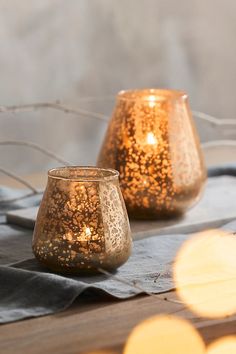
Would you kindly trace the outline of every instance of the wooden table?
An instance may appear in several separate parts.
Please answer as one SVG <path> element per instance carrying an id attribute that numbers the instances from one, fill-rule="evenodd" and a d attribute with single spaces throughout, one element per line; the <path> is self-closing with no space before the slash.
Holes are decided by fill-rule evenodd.
<path id="1" fill-rule="evenodd" d="M 236 315 L 232 317 L 219 320 L 210 320 L 205 318 L 201 318 L 192 313 L 181 304 L 176 302 L 177 296 L 175 292 L 168 293 L 154 297 L 146 296 L 139 296 L 132 299 L 121 301 L 106 297 L 102 299 L 90 298 L 89 299 L 83 298 L 78 299 L 69 309 L 57 314 L 26 320 L 0 326 L 0 353 L 7 354 L 13 353 L 32 354 L 37 354 L 48 353 L 67 354 L 92 353 L 93 350 L 102 349 L 104 353 L 122 353 L 122 349 L 128 335 L 134 326 L 144 319 L 154 315 L 166 313 L 172 313 L 187 319 L 191 321 L 200 332 L 207 344 L 217 338 L 225 335 L 236 334 Z"/>
<path id="2" fill-rule="evenodd" d="M 56 314 L 39 318 L 26 320 L 10 324 L 2 325 L 0 329 L 0 353 L 8 354 L 10 353 L 35 354 L 50 353 L 65 354 L 92 353 L 91 351 L 98 349 L 104 349 L 104 353 L 109 354 L 108 349 L 112 350 L 112 353 L 122 353 L 122 349 L 128 335 L 133 327 L 138 323 L 144 319 L 151 316 L 164 313 L 174 313 L 179 316 L 189 319 L 200 332 L 207 344 L 217 338 L 222 336 L 236 333 L 236 316 L 221 320 L 211 320 L 200 318 L 183 308 L 182 304 L 164 300 L 165 295 L 161 295 L 161 299 L 145 296 L 140 296 L 131 300 L 121 301 L 115 301 L 109 298 L 97 301 L 80 299 L 69 309 L 63 312 Z M 174 292 L 167 295 L 172 300 L 176 299 L 176 295 Z"/>

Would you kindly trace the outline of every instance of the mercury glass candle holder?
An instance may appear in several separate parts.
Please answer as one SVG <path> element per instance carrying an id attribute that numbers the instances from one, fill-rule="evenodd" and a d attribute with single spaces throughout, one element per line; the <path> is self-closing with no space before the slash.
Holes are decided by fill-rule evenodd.
<path id="1" fill-rule="evenodd" d="M 75 273 L 83 270 L 88 271 L 93 271 L 99 268 L 108 269 L 115 269 L 127 261 L 131 251 L 131 233 L 126 209 L 120 189 L 118 178 L 119 174 L 116 170 L 90 167 L 63 167 L 50 170 L 48 174 L 48 183 L 39 210 L 33 236 L 33 251 L 37 259 L 44 265 L 54 271 L 64 273 Z"/>
<path id="2" fill-rule="evenodd" d="M 189 106 L 187 94 L 181 91 L 169 90 L 146 89 L 140 90 L 121 91 L 117 97 L 117 102 L 98 159 L 98 166 L 105 168 L 114 168 L 120 172 L 120 184 L 128 212 L 131 217 L 144 219 L 157 218 L 163 218 L 181 215 L 198 201 L 206 178 L 206 172 L 198 137 L 194 124 Z"/>

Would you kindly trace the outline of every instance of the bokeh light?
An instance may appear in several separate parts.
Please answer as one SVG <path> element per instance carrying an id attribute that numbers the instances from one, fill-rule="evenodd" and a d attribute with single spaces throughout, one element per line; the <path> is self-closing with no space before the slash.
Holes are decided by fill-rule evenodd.
<path id="1" fill-rule="evenodd" d="M 207 354 L 236 354 L 236 336 L 227 336 L 229 337 L 224 337 L 217 340 L 210 345 L 207 350 Z"/>
<path id="2" fill-rule="evenodd" d="M 174 279 L 178 294 L 183 301 L 188 305 L 190 309 L 202 316 L 213 318 L 224 317 L 236 313 L 236 235 L 222 230 L 211 230 L 197 234 L 183 245 L 178 254 L 174 266 Z"/>
<path id="3" fill-rule="evenodd" d="M 172 316 L 166 316 L 156 316 L 146 320 L 139 324 L 131 333 L 128 339 L 123 354 L 171 354 L 175 353 L 188 354 L 201 354 L 205 353 L 205 346 L 201 337 L 191 324 L 185 320 Z"/>

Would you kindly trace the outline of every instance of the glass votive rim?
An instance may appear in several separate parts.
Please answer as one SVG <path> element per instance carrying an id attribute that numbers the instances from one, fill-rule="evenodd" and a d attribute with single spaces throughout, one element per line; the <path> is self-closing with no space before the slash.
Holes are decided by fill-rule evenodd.
<path id="1" fill-rule="evenodd" d="M 91 166 L 64 166 L 62 167 L 57 167 L 49 170 L 48 173 L 48 177 L 55 179 L 71 181 L 76 182 L 86 182 L 88 181 L 93 182 L 106 181 L 110 181 L 118 179 L 120 173 L 116 170 L 108 168 L 103 168 Z M 77 171 L 78 175 L 75 175 Z"/>
<path id="2" fill-rule="evenodd" d="M 118 100 L 133 101 L 139 99 L 143 101 L 148 101 L 148 102 L 152 101 L 154 102 L 172 100 L 185 100 L 189 97 L 188 96 L 186 92 L 182 90 L 167 89 L 149 88 L 146 88 L 142 89 L 138 89 L 122 90 L 118 92 L 117 97 Z"/>

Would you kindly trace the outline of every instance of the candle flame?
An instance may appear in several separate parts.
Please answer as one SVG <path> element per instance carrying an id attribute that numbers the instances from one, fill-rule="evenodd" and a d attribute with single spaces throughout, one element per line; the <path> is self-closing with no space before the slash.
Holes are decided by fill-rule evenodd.
<path id="1" fill-rule="evenodd" d="M 147 142 L 149 145 L 153 145 L 157 144 L 157 140 L 155 136 L 152 132 L 148 132 L 150 133 L 147 133 Z"/>
<path id="2" fill-rule="evenodd" d="M 150 95 L 149 98 L 149 107 L 152 108 L 156 105 L 155 98 L 155 96 L 154 95 Z"/>
<path id="3" fill-rule="evenodd" d="M 86 227 L 85 233 L 87 237 L 90 237 L 91 236 L 91 232 L 89 227 Z"/>

